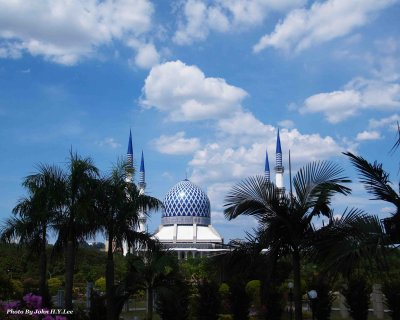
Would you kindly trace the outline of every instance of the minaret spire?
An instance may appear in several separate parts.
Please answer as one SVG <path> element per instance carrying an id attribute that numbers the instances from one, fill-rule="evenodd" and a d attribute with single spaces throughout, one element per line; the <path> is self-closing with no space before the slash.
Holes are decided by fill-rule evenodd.
<path id="1" fill-rule="evenodd" d="M 139 188 L 144 190 L 146 186 L 145 179 L 145 173 L 144 156 L 143 151 L 142 149 L 141 160 L 139 175 Z"/>
<path id="2" fill-rule="evenodd" d="M 143 150 L 142 150 L 140 167 L 139 174 L 139 181 L 138 185 L 139 189 L 139 193 L 142 195 L 145 194 L 146 183 L 145 180 L 145 170 L 144 159 Z M 139 215 L 139 221 L 138 232 L 146 232 L 147 230 L 146 222 L 147 222 L 146 216 L 144 208 L 140 208 Z"/>
<path id="3" fill-rule="evenodd" d="M 265 167 L 265 177 L 268 183 L 269 181 L 270 183 L 270 168 L 269 166 L 268 153 L 266 149 Z"/>
<path id="4" fill-rule="evenodd" d="M 282 164 L 282 153 L 280 137 L 279 128 L 277 133 L 276 152 L 276 165 L 275 167 L 276 179 L 275 183 L 277 188 L 283 191 L 284 191 L 284 183 L 283 178 L 284 168 Z"/>
<path id="5" fill-rule="evenodd" d="M 132 134 L 130 129 L 127 153 L 127 182 L 132 182 L 133 180 L 133 153 L 132 138 Z"/>

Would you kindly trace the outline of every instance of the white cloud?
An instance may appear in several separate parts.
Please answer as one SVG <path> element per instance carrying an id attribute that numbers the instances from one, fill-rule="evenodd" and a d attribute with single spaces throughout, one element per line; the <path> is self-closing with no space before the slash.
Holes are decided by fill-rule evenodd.
<path id="1" fill-rule="evenodd" d="M 328 121 L 332 123 L 337 123 L 357 114 L 362 109 L 387 110 L 397 110 L 400 106 L 400 84 L 384 82 L 379 80 L 369 80 L 361 78 L 355 78 L 346 85 L 342 90 L 316 94 L 307 98 L 300 110 L 301 113 L 315 113 L 319 112 L 323 113 Z"/>
<path id="2" fill-rule="evenodd" d="M 169 119 L 173 121 L 190 121 L 219 118 L 241 109 L 241 101 L 248 95 L 243 89 L 227 84 L 225 80 L 220 78 L 216 78 L 206 77 L 202 71 L 195 66 L 189 66 L 178 60 L 178 61 L 169 62 L 153 67 L 145 81 L 145 84 L 142 90 L 142 99 L 141 104 L 145 107 L 149 108 L 153 107 L 169 114 Z"/>
<path id="3" fill-rule="evenodd" d="M 374 119 L 370 119 L 369 122 L 369 127 L 372 128 L 388 128 L 394 131 L 397 130 L 397 123 L 400 122 L 400 115 L 398 114 L 393 114 L 392 116 L 386 117 L 378 120 Z"/>
<path id="4" fill-rule="evenodd" d="M 185 138 L 185 132 L 179 132 L 174 135 L 170 136 L 161 135 L 158 139 L 153 141 L 154 147 L 160 152 L 165 154 L 176 155 L 180 155 L 191 154 L 200 148 L 200 142 L 198 138 Z"/>
<path id="5" fill-rule="evenodd" d="M 98 145 L 101 146 L 107 146 L 113 149 L 115 149 L 121 147 L 121 144 L 117 142 L 116 142 L 114 138 L 104 138 L 102 141 L 98 142 Z"/>
<path id="6" fill-rule="evenodd" d="M 215 1 L 211 4 L 203 0 L 186 0 L 183 5 L 182 19 L 178 25 L 178 29 L 173 37 L 173 41 L 180 45 L 189 44 L 195 41 L 200 41 L 205 40 L 211 31 L 221 32 L 223 33 L 258 25 L 262 23 L 270 11 L 286 11 L 303 5 L 307 1 L 303 0 L 219 0 Z"/>
<path id="7" fill-rule="evenodd" d="M 253 114 L 249 112 L 238 111 L 230 117 L 224 118 L 218 121 L 217 127 L 221 132 L 236 136 L 244 136 L 249 137 L 260 136 L 265 136 L 269 134 L 275 130 L 272 126 L 263 124 L 262 122 L 255 118 Z"/>
<path id="8" fill-rule="evenodd" d="M 356 140 L 359 141 L 376 140 L 381 139 L 381 136 L 379 132 L 377 131 L 365 131 L 358 133 L 356 137 Z"/>
<path id="9" fill-rule="evenodd" d="M 323 112 L 328 121 L 332 123 L 336 123 L 341 121 L 355 114 L 357 109 L 361 104 L 361 98 L 360 93 L 353 90 L 346 90 L 342 91 L 337 91 L 326 93 L 322 93 L 316 94 L 307 98 L 304 103 L 303 107 L 299 108 L 301 113 L 310 113 Z"/>
<path id="10" fill-rule="evenodd" d="M 229 139 L 220 139 L 216 142 L 207 144 L 204 148 L 197 151 L 189 164 L 193 169 L 191 179 L 196 183 L 224 183 L 228 181 L 237 181 L 251 175 L 263 174 L 264 163 L 265 159 L 265 150 L 268 149 L 270 164 L 272 166 L 271 160 L 275 156 L 276 133 L 276 128 L 264 136 L 252 137 L 253 142 L 245 145 L 236 145 Z M 343 149 L 332 137 L 322 137 L 318 134 L 305 135 L 300 133 L 297 129 L 281 129 L 280 134 L 281 140 L 284 151 L 284 161 L 287 161 L 288 151 L 290 148 L 293 165 L 293 169 L 297 168 L 310 161 L 322 159 L 327 159 L 339 155 Z"/>
<path id="11" fill-rule="evenodd" d="M 283 120 L 279 122 L 278 123 L 279 127 L 281 127 L 289 129 L 294 128 L 294 122 L 292 120 L 286 119 L 288 120 Z"/>
<path id="12" fill-rule="evenodd" d="M 143 69 L 149 69 L 154 66 L 158 64 L 160 60 L 160 55 L 157 50 L 153 43 L 142 43 L 138 41 L 131 41 L 129 45 L 137 50 L 136 55 L 133 60 L 135 65 Z"/>
<path id="13" fill-rule="evenodd" d="M 42 56 L 46 59 L 60 64 L 71 65 L 75 64 L 84 57 L 92 56 L 95 50 L 101 46 L 109 44 L 113 40 L 119 40 L 124 41 L 128 39 L 140 37 L 151 29 L 151 20 L 154 9 L 152 3 L 146 0 L 106 0 L 101 2 L 92 0 L 45 0 L 37 2 L 18 0 L 14 1 L 0 0 L 0 57 L 19 57 L 22 53 L 26 52 L 34 56 Z"/>
<path id="14" fill-rule="evenodd" d="M 355 29 L 363 26 L 369 23 L 373 18 L 375 14 L 396 2 L 395 0 L 383 0 L 379 1 L 371 0 L 330 0 L 323 2 L 316 2 L 308 9 L 296 9 L 290 12 L 283 21 L 276 25 L 273 32 L 262 37 L 259 41 L 253 48 L 254 52 L 259 52 L 267 47 L 271 47 L 289 52 L 299 52 L 312 46 L 321 43 L 349 34 Z"/>

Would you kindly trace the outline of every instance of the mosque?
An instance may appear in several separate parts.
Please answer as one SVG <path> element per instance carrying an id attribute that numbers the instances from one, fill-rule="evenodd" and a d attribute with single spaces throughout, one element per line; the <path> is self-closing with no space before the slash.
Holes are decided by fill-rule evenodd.
<path id="1" fill-rule="evenodd" d="M 206 193 L 198 186 L 187 179 L 184 179 L 173 186 L 167 193 L 163 201 L 164 209 L 161 218 L 161 223 L 156 231 L 153 235 L 154 239 L 158 240 L 168 249 L 177 253 L 179 259 L 186 259 L 189 257 L 199 257 L 212 256 L 229 250 L 224 244 L 224 239 L 212 225 L 211 220 L 210 201 Z M 279 129 L 277 135 L 276 152 L 275 181 L 276 185 L 280 190 L 284 191 L 284 182 L 283 178 L 284 168 L 282 164 L 282 154 L 279 131 Z M 142 150 L 139 174 L 139 180 L 138 185 L 141 193 L 145 193 L 146 184 L 145 179 L 145 169 L 143 152 Z M 127 158 L 129 165 L 133 166 L 133 158 L 132 137 L 130 132 L 128 145 Z M 139 224 L 138 231 L 147 231 L 145 212 L 141 211 L 139 217 Z M 265 167 L 265 179 L 270 182 L 270 171 L 268 157 L 268 152 L 266 152 Z M 133 182 L 133 178 L 130 174 L 127 179 L 127 182 Z M 124 248 L 124 252 L 129 249 Z"/>

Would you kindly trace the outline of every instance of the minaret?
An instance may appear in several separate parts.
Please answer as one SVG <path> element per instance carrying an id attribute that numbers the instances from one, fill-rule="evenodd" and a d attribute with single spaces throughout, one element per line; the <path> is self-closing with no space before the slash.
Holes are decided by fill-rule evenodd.
<path id="1" fill-rule="evenodd" d="M 282 154 L 280 138 L 279 129 L 278 130 L 277 134 L 276 153 L 276 165 L 275 167 L 276 179 L 275 183 L 277 188 L 284 192 L 284 182 L 283 178 L 284 168 L 282 164 Z"/>
<path id="2" fill-rule="evenodd" d="M 139 182 L 138 187 L 139 185 L 140 194 L 145 194 L 146 183 L 145 180 L 145 173 L 144 158 L 143 151 L 142 149 L 141 160 L 139 175 Z M 146 222 L 146 217 L 145 213 L 143 209 L 140 209 L 139 216 L 139 226 L 138 231 L 141 232 L 145 232 L 147 231 Z"/>
<path id="3" fill-rule="evenodd" d="M 265 167 L 265 178 L 267 182 L 270 182 L 270 168 L 269 166 L 268 153 L 266 149 Z"/>
<path id="4" fill-rule="evenodd" d="M 127 173 L 126 182 L 133 182 L 133 153 L 132 138 L 131 129 L 130 131 L 127 153 Z"/>

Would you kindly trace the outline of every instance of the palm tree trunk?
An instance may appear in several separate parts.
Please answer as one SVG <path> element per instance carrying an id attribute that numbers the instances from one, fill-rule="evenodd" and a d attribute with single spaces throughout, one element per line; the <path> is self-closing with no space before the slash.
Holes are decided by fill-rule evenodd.
<path id="1" fill-rule="evenodd" d="M 152 286 L 149 286 L 147 290 L 147 320 L 152 320 L 153 312 L 153 290 Z"/>
<path id="2" fill-rule="evenodd" d="M 109 233 L 108 242 L 107 262 L 106 265 L 106 293 L 107 315 L 107 320 L 115 320 L 115 316 L 114 295 L 114 272 L 113 249 L 113 235 Z"/>
<path id="3" fill-rule="evenodd" d="M 46 227 L 44 227 L 42 233 L 42 237 L 39 260 L 39 292 L 43 300 L 43 306 L 49 306 L 50 304 L 50 299 L 47 286 L 47 264 L 46 243 Z"/>
<path id="4" fill-rule="evenodd" d="M 302 306 L 301 285 L 300 264 L 300 254 L 297 248 L 295 248 L 292 254 L 293 271 L 294 283 L 294 288 L 293 293 L 295 308 L 295 320 L 302 320 Z"/>
<path id="5" fill-rule="evenodd" d="M 68 311 L 73 309 L 72 299 L 73 285 L 74 270 L 75 262 L 75 244 L 73 240 L 68 240 L 67 242 L 65 256 L 65 307 Z"/>

